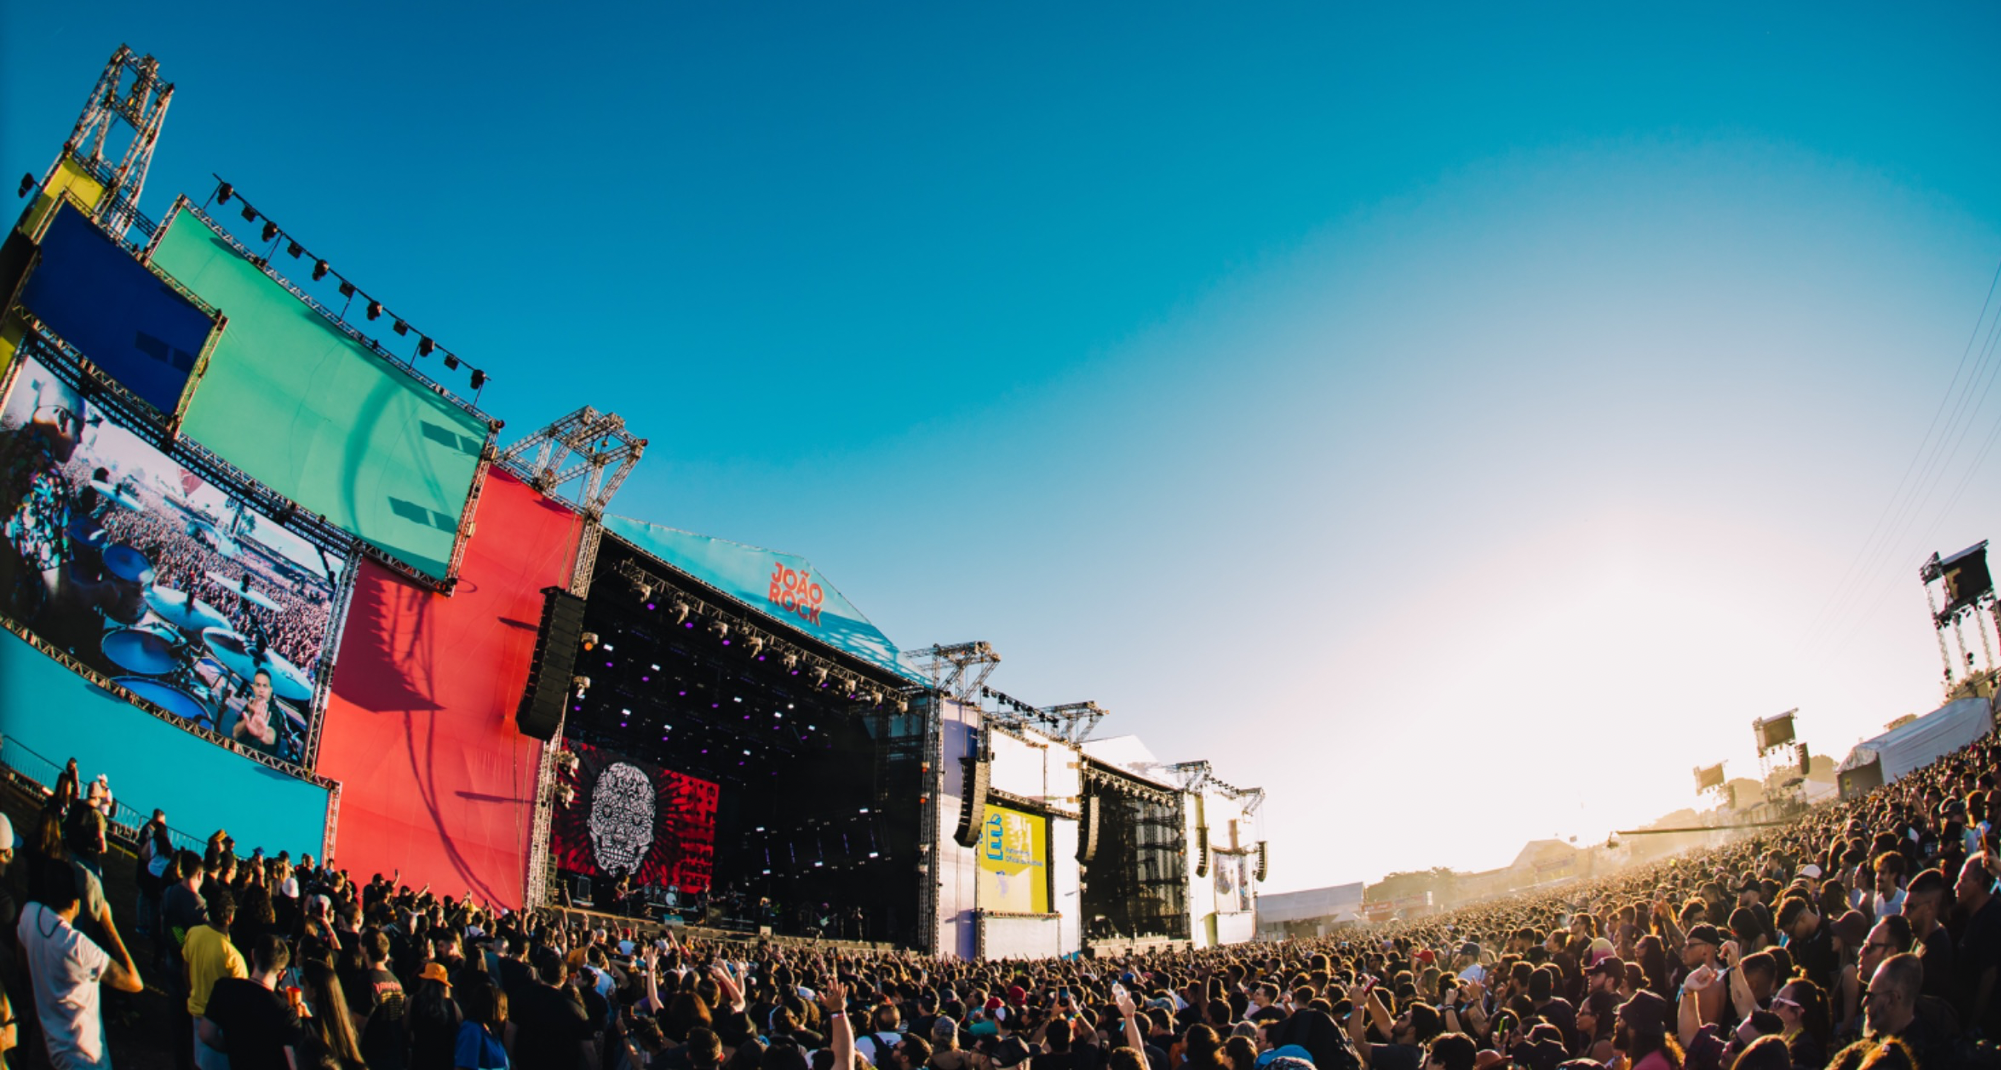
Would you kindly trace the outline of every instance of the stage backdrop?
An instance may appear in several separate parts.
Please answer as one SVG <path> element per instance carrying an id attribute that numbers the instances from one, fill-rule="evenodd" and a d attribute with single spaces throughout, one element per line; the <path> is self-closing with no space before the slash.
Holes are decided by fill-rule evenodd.
<path id="1" fill-rule="evenodd" d="M 1049 913 L 1049 884 L 1047 864 L 1047 818 L 989 804 L 978 854 L 978 883 L 977 904 L 981 910 L 1026 914 Z"/>
<path id="2" fill-rule="evenodd" d="M 580 759 L 575 773 L 563 778 L 577 790 L 574 800 L 556 813 L 552 831 L 553 849 L 559 868 L 609 878 L 632 873 L 636 886 L 673 885 L 687 892 L 706 891 L 712 877 L 718 785 L 666 769 L 636 758 L 572 742 L 566 744 Z"/>
<path id="3" fill-rule="evenodd" d="M 351 338 L 242 256 L 203 220 L 182 209 L 170 219 L 151 261 L 227 316 L 228 324 L 186 409 L 183 431 L 253 477 L 431 578 L 445 578 L 459 525 L 489 433 L 487 425 Z"/>
<path id="4" fill-rule="evenodd" d="M 478 504 L 478 535 L 469 542 L 456 592 L 450 598 L 423 588 L 366 558 L 357 573 L 327 710 L 318 771 L 344 785 L 335 858 L 357 875 L 401 869 L 407 882 L 458 896 L 469 889 L 483 901 L 519 907 L 523 894 L 541 742 L 518 732 L 514 718 L 532 660 L 545 586 L 568 586 L 579 528 L 577 516 L 497 469 L 487 479 Z"/>
<path id="5" fill-rule="evenodd" d="M 319 679 L 327 670 L 327 642 L 346 558 L 328 555 L 238 498 L 188 472 L 80 394 L 36 359 L 22 355 L 0 411 L 0 614 L 186 722 L 232 737 L 255 695 L 259 669 L 269 673 L 272 691 L 264 703 L 276 738 L 257 747 L 282 762 L 303 762 Z"/>
<path id="6" fill-rule="evenodd" d="M 201 309 L 125 251 L 72 204 L 63 203 L 40 244 L 40 258 L 22 290 L 20 302 L 52 331 L 155 410 L 170 418 L 177 412 L 184 389 L 217 324 L 213 315 Z"/>

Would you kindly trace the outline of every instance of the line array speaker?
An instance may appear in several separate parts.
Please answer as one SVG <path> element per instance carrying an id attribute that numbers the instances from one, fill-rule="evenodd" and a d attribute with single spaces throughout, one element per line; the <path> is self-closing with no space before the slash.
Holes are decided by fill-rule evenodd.
<path id="1" fill-rule="evenodd" d="M 1095 860 L 1098 847 L 1100 820 L 1102 806 L 1097 794 L 1086 792 L 1081 800 L 1078 858 L 1079 862 L 1087 865 Z"/>
<path id="2" fill-rule="evenodd" d="M 1266 879 L 1268 867 L 1268 856 L 1267 841 L 1260 840 L 1257 844 L 1257 859 L 1255 873 L 1255 880 L 1262 884 Z"/>
<path id="3" fill-rule="evenodd" d="M 978 844 L 984 824 L 990 777 L 990 765 L 988 761 L 968 757 L 961 759 L 964 771 L 961 815 L 953 838 L 962 846 L 973 847 Z"/>
<path id="4" fill-rule="evenodd" d="M 1195 874 L 1198 878 L 1207 877 L 1209 873 L 1210 859 L 1209 831 L 1206 826 L 1198 826 L 1196 830 L 1197 838 L 1197 866 Z"/>
<path id="5" fill-rule="evenodd" d="M 584 600 L 559 587 L 551 586 L 542 591 L 545 600 L 532 665 L 517 716 L 517 725 L 524 734 L 545 741 L 554 737 L 562 721 L 583 630 Z"/>

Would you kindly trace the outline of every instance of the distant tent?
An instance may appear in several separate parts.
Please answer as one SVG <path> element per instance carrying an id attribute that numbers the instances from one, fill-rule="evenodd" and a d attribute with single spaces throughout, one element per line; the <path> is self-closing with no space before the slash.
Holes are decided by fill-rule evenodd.
<path id="1" fill-rule="evenodd" d="M 1981 738 L 1994 727 L 1992 706 L 1987 698 L 1973 697 L 1957 700 L 1857 745 L 1836 770 L 1842 799 L 1854 798 L 1893 781 Z"/>

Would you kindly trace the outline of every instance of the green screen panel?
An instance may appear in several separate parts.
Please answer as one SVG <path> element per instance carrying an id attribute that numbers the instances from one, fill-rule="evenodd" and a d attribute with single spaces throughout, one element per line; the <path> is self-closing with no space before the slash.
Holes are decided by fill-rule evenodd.
<path id="1" fill-rule="evenodd" d="M 251 476 L 426 575 L 445 579 L 464 507 L 489 433 L 487 423 L 445 399 L 345 334 L 245 258 L 203 220 L 184 210 L 173 217 L 151 260 L 228 317 L 228 326 L 188 407 L 181 431 Z"/>

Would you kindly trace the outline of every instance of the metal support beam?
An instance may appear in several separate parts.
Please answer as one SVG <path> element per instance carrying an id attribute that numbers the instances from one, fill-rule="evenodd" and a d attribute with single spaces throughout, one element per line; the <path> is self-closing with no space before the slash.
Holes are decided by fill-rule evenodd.
<path id="1" fill-rule="evenodd" d="M 947 645 L 939 645 L 903 652 L 903 656 L 920 673 L 930 678 L 935 689 L 962 702 L 968 701 L 979 692 L 1001 660 L 1000 655 L 985 641 L 974 641 Z"/>
<path id="2" fill-rule="evenodd" d="M 600 413 L 587 405 L 515 444 L 500 457 L 500 464 L 545 494 L 570 503 L 591 519 L 600 518 L 614 495 L 642 456 L 648 441 L 629 434 L 620 416 Z M 564 489 L 581 478 L 580 489 Z"/>

